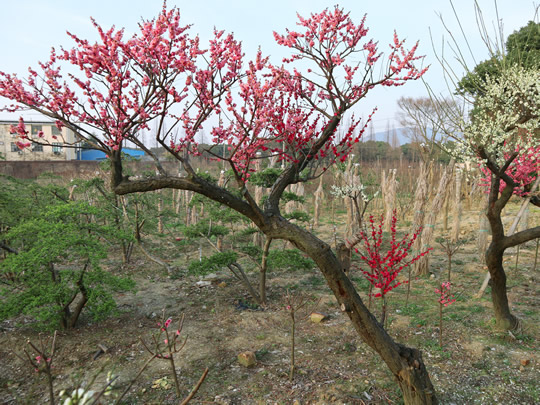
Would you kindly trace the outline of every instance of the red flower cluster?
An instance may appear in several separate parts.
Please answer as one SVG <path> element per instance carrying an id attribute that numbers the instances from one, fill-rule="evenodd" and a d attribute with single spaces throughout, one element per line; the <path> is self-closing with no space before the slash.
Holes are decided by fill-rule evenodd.
<path id="1" fill-rule="evenodd" d="M 435 288 L 435 292 L 439 294 L 440 296 L 438 302 L 442 305 L 447 306 L 455 302 L 456 300 L 454 297 L 454 295 L 450 293 L 451 286 L 451 282 L 443 282 L 441 285 L 440 289 Z"/>
<path id="2" fill-rule="evenodd" d="M 376 226 L 374 217 L 370 216 L 369 220 L 371 231 L 370 235 L 361 231 L 361 236 L 365 253 L 361 253 L 358 249 L 354 250 L 360 255 L 360 259 L 368 266 L 369 270 L 361 270 L 366 278 L 379 292 L 372 294 L 376 297 L 380 297 L 402 284 L 406 284 L 408 281 L 401 281 L 397 280 L 398 275 L 403 269 L 412 264 L 428 253 L 433 248 L 430 248 L 407 261 L 410 250 L 421 230 L 419 228 L 411 237 L 407 233 L 400 242 L 396 241 L 396 230 L 397 218 L 394 210 L 391 225 L 391 234 L 390 247 L 386 252 L 382 251 L 383 246 L 383 233 L 384 217 L 381 215 L 380 221 Z"/>

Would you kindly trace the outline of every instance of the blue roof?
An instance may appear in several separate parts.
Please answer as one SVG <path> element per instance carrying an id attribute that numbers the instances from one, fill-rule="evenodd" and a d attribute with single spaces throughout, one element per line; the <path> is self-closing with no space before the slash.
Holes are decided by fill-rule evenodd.
<path id="1" fill-rule="evenodd" d="M 98 160 L 106 160 L 106 154 L 101 151 L 93 149 L 81 149 L 77 151 L 77 160 L 89 161 Z M 122 152 L 132 157 L 141 157 L 145 155 L 145 153 L 143 150 L 128 148 L 122 148 Z"/>

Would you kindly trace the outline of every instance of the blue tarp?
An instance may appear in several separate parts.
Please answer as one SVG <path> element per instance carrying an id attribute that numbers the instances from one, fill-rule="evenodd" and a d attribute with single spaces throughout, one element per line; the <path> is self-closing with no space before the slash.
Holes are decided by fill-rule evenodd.
<path id="1" fill-rule="evenodd" d="M 81 149 L 77 151 L 77 160 L 91 161 L 96 160 L 106 160 L 106 154 L 102 151 L 91 149 Z M 123 148 L 122 151 L 125 154 L 135 158 L 139 158 L 145 155 L 144 151 L 136 149 L 127 148 Z"/>

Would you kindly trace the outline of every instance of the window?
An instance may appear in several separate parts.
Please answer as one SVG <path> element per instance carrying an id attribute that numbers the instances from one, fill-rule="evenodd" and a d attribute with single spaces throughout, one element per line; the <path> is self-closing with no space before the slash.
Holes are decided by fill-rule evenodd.
<path id="1" fill-rule="evenodd" d="M 11 152 L 19 152 L 20 150 L 16 143 L 15 142 L 11 142 Z"/>
<path id="2" fill-rule="evenodd" d="M 53 144 L 52 142 L 52 150 L 54 154 L 58 154 L 62 153 L 62 144 L 58 142 L 54 142 Z"/>
<path id="3" fill-rule="evenodd" d="M 62 135 L 61 131 L 56 125 L 52 125 L 51 128 L 51 132 L 53 136 L 60 136 Z"/>
<path id="4" fill-rule="evenodd" d="M 31 134 L 33 137 L 37 137 L 39 132 L 43 130 L 42 125 L 38 125 L 32 124 L 31 127 Z"/>
<path id="5" fill-rule="evenodd" d="M 43 152 L 43 145 L 37 144 L 33 143 L 35 144 L 32 144 L 32 151 L 35 152 Z"/>

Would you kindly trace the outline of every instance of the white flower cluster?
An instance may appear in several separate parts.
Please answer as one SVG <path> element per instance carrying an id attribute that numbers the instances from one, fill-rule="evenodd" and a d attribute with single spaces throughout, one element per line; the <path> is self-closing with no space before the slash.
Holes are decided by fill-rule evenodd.
<path id="1" fill-rule="evenodd" d="M 335 196 L 341 198 L 355 198 L 360 197 L 365 202 L 369 202 L 378 195 L 379 191 L 372 195 L 366 194 L 366 188 L 363 184 L 359 183 L 358 184 L 339 186 L 332 185 L 330 193 Z"/>
<path id="2" fill-rule="evenodd" d="M 83 388 L 78 388 L 73 391 L 70 395 L 66 395 L 65 389 L 59 393 L 61 399 L 65 399 L 62 405 L 85 405 L 90 403 L 95 395 L 95 391 L 88 391 Z"/>
<path id="3" fill-rule="evenodd" d="M 504 155 L 519 150 L 523 151 L 540 146 L 540 69 L 527 69 L 515 66 L 502 72 L 500 76 L 487 78 L 486 93 L 476 99 L 474 108 L 471 114 L 471 121 L 465 129 L 464 142 L 461 149 L 462 153 L 475 154 L 479 148 L 483 148 L 491 159 L 499 164 L 504 163 Z"/>

